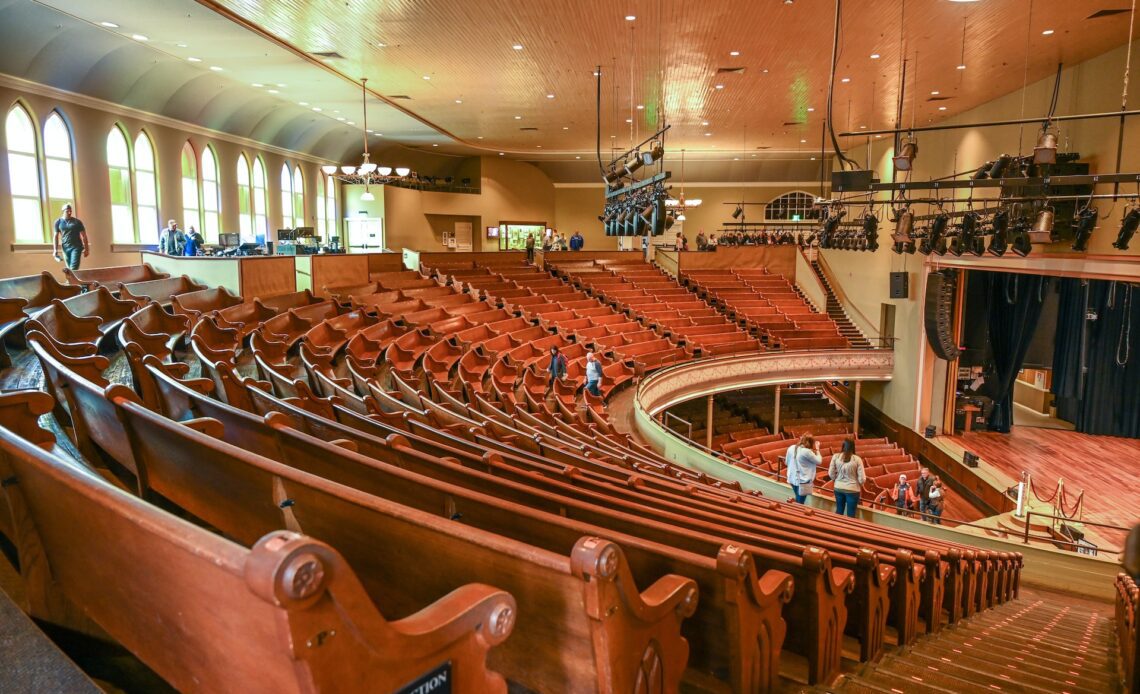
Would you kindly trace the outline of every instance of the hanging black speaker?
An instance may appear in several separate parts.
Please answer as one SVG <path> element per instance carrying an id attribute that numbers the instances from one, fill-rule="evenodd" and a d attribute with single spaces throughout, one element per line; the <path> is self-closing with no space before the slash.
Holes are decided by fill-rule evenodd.
<path id="1" fill-rule="evenodd" d="M 945 360 L 955 360 L 959 355 L 960 351 L 953 338 L 953 326 L 954 304 L 956 299 L 957 273 L 954 269 L 931 272 L 927 277 L 927 281 L 924 310 L 924 322 L 927 339 L 936 356 Z"/>

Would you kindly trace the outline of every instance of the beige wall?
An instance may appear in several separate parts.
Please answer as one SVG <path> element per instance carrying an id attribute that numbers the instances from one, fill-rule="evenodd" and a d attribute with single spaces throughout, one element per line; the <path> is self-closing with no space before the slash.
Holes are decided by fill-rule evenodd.
<path id="1" fill-rule="evenodd" d="M 879 207 L 881 249 L 875 253 L 830 250 L 823 253 L 855 307 L 877 326 L 882 303 L 890 303 L 896 306 L 896 366 L 894 379 L 889 385 L 869 384 L 863 391 L 869 401 L 895 420 L 920 428 L 930 422 L 931 397 L 921 397 L 923 379 L 929 380 L 934 360 L 923 334 L 922 299 L 925 273 L 922 255 L 898 256 L 890 250 L 889 234 L 892 228 L 885 210 Z M 957 130 L 918 134 L 919 155 L 915 162 L 911 180 L 923 180 L 950 175 L 957 170 L 974 169 L 1003 153 L 1030 153 L 1035 143 L 1038 126 L 1029 125 Z M 1126 46 L 1064 70 L 1058 114 L 1108 112 L 1120 109 L 1121 77 L 1125 60 Z M 1081 152 L 1082 160 L 1090 162 L 1093 173 L 1109 173 L 1115 170 L 1118 119 L 1061 123 L 1061 149 Z M 947 123 L 975 123 L 988 120 L 1018 118 L 1022 112 L 1022 96 L 1020 90 L 949 119 Z M 1101 221 L 1089 244 L 1090 253 L 1120 254 L 1112 247 L 1124 205 L 1099 202 L 1102 217 L 1112 209 L 1111 215 Z M 1053 77 L 1030 85 L 1025 95 L 1025 116 L 1043 115 L 1047 110 L 1053 87 Z M 1122 171 L 1140 170 L 1140 120 L 1130 118 L 1126 130 Z M 889 137 L 871 144 L 871 166 L 881 180 L 890 180 L 892 154 Z M 888 272 L 910 271 L 910 299 L 890 300 Z M 1067 243 L 1034 249 L 1034 253 L 1070 251 Z M 866 145 L 848 152 L 861 166 L 866 160 Z M 1129 254 L 1140 254 L 1140 241 L 1134 241 Z M 1140 52 L 1134 51 L 1133 75 L 1140 62 Z M 1130 110 L 1140 106 L 1135 95 L 1128 100 Z M 1102 186 L 1097 192 L 1111 192 L 1111 186 Z M 983 267 L 987 261 L 981 258 L 972 261 Z M 1123 186 L 1131 194 L 1137 187 Z"/>
<path id="2" fill-rule="evenodd" d="M 67 98 L 25 94 L 0 86 L 0 118 L 5 117 L 10 107 L 18 100 L 28 107 L 42 136 L 42 125 L 53 109 L 59 109 L 72 131 L 76 213 L 85 223 L 92 246 L 90 257 L 83 261 L 89 267 L 138 263 L 138 252 L 111 253 L 111 216 L 106 158 L 106 137 L 115 123 L 123 124 L 132 143 L 143 127 L 154 142 L 158 171 L 160 226 L 170 217 L 181 221 L 183 207 L 181 189 L 181 149 L 188 139 L 199 153 L 206 144 L 212 144 L 218 157 L 221 197 L 221 227 L 223 231 L 238 231 L 236 167 L 239 154 L 244 152 L 249 160 L 261 153 L 267 169 L 270 229 L 277 229 L 281 222 L 280 167 L 287 158 L 284 153 L 267 151 L 220 136 L 211 136 L 196 128 L 179 129 L 167 119 L 152 118 L 133 112 L 117 113 L 110 105 L 105 110 L 89 103 L 78 103 Z M 6 155 L 0 158 L 0 276 L 31 274 L 46 270 L 55 271 L 61 278 L 60 265 L 52 261 L 50 248 L 23 248 L 13 251 L 14 232 Z M 291 155 L 287 161 L 300 163 L 305 177 L 306 223 L 315 225 L 317 183 L 320 172 L 316 160 Z M 7 150 L 2 124 L 0 119 L 0 153 Z M 52 220 L 59 215 L 59 210 L 45 210 L 46 219 Z"/>
<path id="3" fill-rule="evenodd" d="M 691 243 L 702 228 L 707 233 L 717 233 L 723 223 L 734 221 L 731 216 L 737 202 L 766 203 L 788 192 L 797 190 L 818 194 L 818 183 L 784 184 L 754 186 L 699 183 L 686 184 L 685 193 L 687 199 L 701 198 L 702 204 L 685 212 L 686 221 L 675 224 L 669 233 L 680 230 L 688 235 Z M 581 231 L 585 239 L 587 249 L 608 250 L 617 248 L 618 237 L 606 237 L 602 223 L 597 219 L 604 207 L 604 188 L 601 184 L 585 186 L 575 184 L 555 186 L 556 227 L 568 235 L 577 230 Z M 747 204 L 745 216 L 747 221 L 763 221 L 763 207 Z M 674 184 L 671 193 L 674 197 L 680 194 L 680 184 Z"/>

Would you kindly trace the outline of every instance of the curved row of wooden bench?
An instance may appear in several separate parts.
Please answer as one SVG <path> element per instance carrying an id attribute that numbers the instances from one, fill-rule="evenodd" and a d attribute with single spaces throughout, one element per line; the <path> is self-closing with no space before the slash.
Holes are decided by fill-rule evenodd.
<path id="1" fill-rule="evenodd" d="M 79 449 L 89 459 L 113 466 L 138 496 L 158 498 L 249 546 L 262 530 L 299 529 L 338 549 L 360 578 L 366 592 L 388 613 L 409 614 L 440 599 L 463 580 L 478 580 L 507 591 L 518 603 L 516 634 L 490 652 L 490 668 L 531 689 L 629 690 L 649 681 L 673 690 L 681 678 L 722 680 L 739 692 L 771 689 L 780 669 L 806 659 L 806 680 L 824 682 L 838 673 L 844 631 L 859 640 L 860 657 L 875 659 L 890 628 L 900 643 L 1016 595 L 1021 556 L 992 553 L 861 523 L 829 517 L 736 490 L 673 465 L 613 430 L 591 403 L 580 413 L 559 396 L 553 409 L 537 397 L 535 341 L 573 336 L 565 322 L 582 319 L 563 315 L 544 323 L 544 316 L 591 309 L 560 306 L 582 300 L 547 281 L 519 271 L 520 279 L 490 278 L 501 293 L 521 289 L 530 292 L 458 313 L 494 294 L 470 296 L 479 279 L 430 299 L 466 295 L 474 299 L 410 310 L 386 311 L 399 301 L 360 302 L 356 307 L 294 296 L 263 312 L 264 301 L 230 306 L 218 292 L 182 320 L 156 315 L 155 303 L 130 316 L 118 332 L 126 342 L 135 390 L 108 383 L 101 377 L 107 358 L 56 350 L 53 336 L 29 337 L 44 367 L 46 385 L 67 409 Z M 189 370 L 169 346 L 187 329 L 204 378 L 181 380 Z M 127 321 L 164 347 L 154 354 L 127 334 Z M 525 302 L 526 297 L 555 289 L 560 302 Z M 502 310 L 506 318 L 472 325 L 469 317 Z M 482 377 L 460 374 L 466 358 Z"/>

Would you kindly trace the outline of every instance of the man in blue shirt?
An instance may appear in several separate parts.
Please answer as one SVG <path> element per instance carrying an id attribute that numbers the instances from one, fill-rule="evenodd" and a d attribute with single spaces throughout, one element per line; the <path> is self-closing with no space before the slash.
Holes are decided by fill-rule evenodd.
<path id="1" fill-rule="evenodd" d="M 596 358 L 592 351 L 586 354 L 587 363 L 585 372 L 586 376 L 586 390 L 595 396 L 601 396 L 599 385 L 602 375 L 602 368 L 600 363 Z"/>
<path id="2" fill-rule="evenodd" d="M 198 231 L 191 225 L 185 237 L 182 250 L 182 254 L 186 256 L 197 256 L 204 244 L 204 239 Z"/>
<path id="3" fill-rule="evenodd" d="M 580 251 L 584 245 L 584 238 L 579 231 L 575 231 L 569 242 L 570 250 L 573 251 Z"/>
<path id="4" fill-rule="evenodd" d="M 73 213 L 72 204 L 66 204 L 61 208 L 62 216 L 54 222 L 53 249 L 53 255 L 56 259 L 60 259 L 60 251 L 62 246 L 63 259 L 69 269 L 74 270 L 79 269 L 82 257 L 87 257 L 89 253 L 89 245 L 84 224 Z"/>

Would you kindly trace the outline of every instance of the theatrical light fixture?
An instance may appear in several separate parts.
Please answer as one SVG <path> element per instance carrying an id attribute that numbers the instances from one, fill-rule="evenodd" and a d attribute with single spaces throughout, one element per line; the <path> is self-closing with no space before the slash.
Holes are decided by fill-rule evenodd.
<path id="1" fill-rule="evenodd" d="M 642 162 L 646 165 L 650 165 L 662 158 L 664 154 L 664 147 L 660 142 L 656 142 L 651 145 L 649 150 L 641 153 Z"/>
<path id="2" fill-rule="evenodd" d="M 611 170 L 605 174 L 604 173 L 603 179 L 606 184 L 610 186 L 613 186 L 619 182 L 622 177 L 616 170 Z"/>
<path id="3" fill-rule="evenodd" d="M 992 222 L 992 235 L 987 251 L 991 254 L 998 257 L 1003 256 L 1008 247 L 1008 240 L 1007 236 L 1010 220 L 1009 212 L 1005 210 L 1001 210 L 994 215 Z"/>
<path id="4" fill-rule="evenodd" d="M 1086 251 L 1088 242 L 1098 219 L 1098 209 L 1090 206 L 1084 208 L 1077 213 L 1077 221 L 1075 226 L 1074 239 L 1072 246 L 1072 251 L 1082 252 Z"/>
<path id="5" fill-rule="evenodd" d="M 908 209 L 901 209 L 896 211 L 896 217 L 895 221 L 896 225 L 894 233 L 892 234 L 893 250 L 897 255 L 906 252 L 914 253 L 914 244 L 912 239 L 912 235 L 914 222 L 914 214 Z"/>
<path id="6" fill-rule="evenodd" d="M 1138 227 L 1140 227 L 1140 207 L 1134 206 L 1124 214 L 1119 232 L 1117 238 L 1111 245 L 1118 250 L 1128 250 L 1130 242 Z"/>
<path id="7" fill-rule="evenodd" d="M 896 171 L 911 171 L 913 160 L 916 158 L 918 151 L 917 143 L 911 136 L 901 142 L 898 153 L 892 158 Z"/>
<path id="8" fill-rule="evenodd" d="M 1039 212 L 1036 218 L 1032 229 L 1029 233 L 1029 238 L 1032 243 L 1042 244 L 1054 242 L 1054 236 L 1055 209 L 1051 206 L 1045 206 Z"/>
<path id="9" fill-rule="evenodd" d="M 623 167 L 627 173 L 631 175 L 643 166 L 643 162 L 641 157 L 638 153 L 634 153 L 627 159 L 623 165 Z"/>
<path id="10" fill-rule="evenodd" d="M 1034 149 L 1033 160 L 1035 164 L 1056 164 L 1057 159 L 1058 139 L 1058 135 L 1055 127 L 1048 122 L 1046 122 L 1038 136 L 1037 143 Z"/>
<path id="11" fill-rule="evenodd" d="M 733 219 L 738 219 L 744 214 L 744 210 L 742 205 L 738 204 L 732 214 Z"/>

